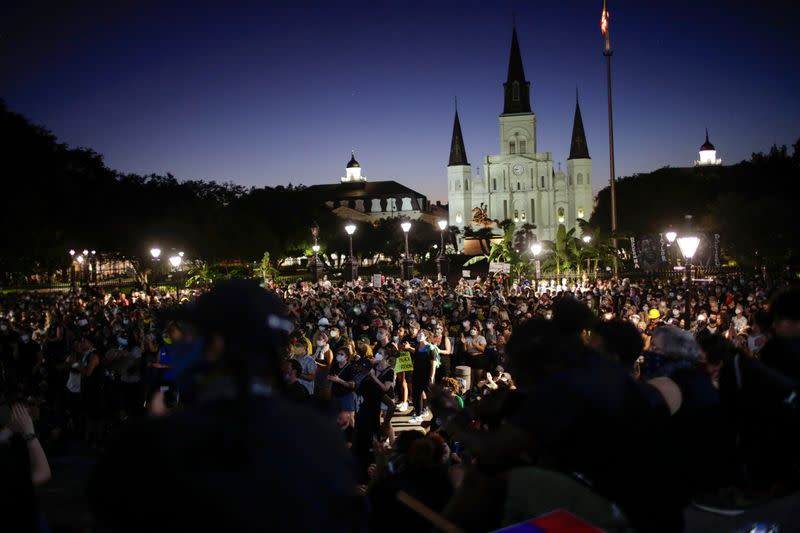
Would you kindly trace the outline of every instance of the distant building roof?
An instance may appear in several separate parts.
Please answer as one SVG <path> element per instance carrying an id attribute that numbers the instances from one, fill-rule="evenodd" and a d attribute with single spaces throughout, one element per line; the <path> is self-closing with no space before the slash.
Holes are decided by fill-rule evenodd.
<path id="1" fill-rule="evenodd" d="M 387 181 L 355 182 L 347 182 L 336 184 L 326 184 L 309 186 L 308 189 L 331 200 L 342 199 L 364 199 L 389 197 L 408 196 L 418 198 L 426 198 L 423 194 L 417 192 L 393 180 Z"/>
<path id="2" fill-rule="evenodd" d="M 580 109 L 576 92 L 576 104 L 570 149 L 569 160 L 576 159 L 588 159 L 590 158 Z"/>
<path id="3" fill-rule="evenodd" d="M 706 132 L 705 141 L 703 145 L 701 145 L 700 150 L 702 151 L 711 150 L 715 150 L 715 148 L 713 144 L 709 142 L 708 131 L 706 127 Z"/>
<path id="4" fill-rule="evenodd" d="M 351 158 L 348 163 L 347 162 L 346 168 L 360 168 L 360 164 L 358 162 L 355 158 L 354 154 L 354 150 L 352 150 L 351 153 Z"/>

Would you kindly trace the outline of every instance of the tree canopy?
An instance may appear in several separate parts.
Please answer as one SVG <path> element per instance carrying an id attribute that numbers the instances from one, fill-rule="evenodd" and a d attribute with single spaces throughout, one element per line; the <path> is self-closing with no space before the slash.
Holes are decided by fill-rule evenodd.
<path id="1" fill-rule="evenodd" d="M 796 260 L 800 241 L 800 227 L 794 219 L 794 185 L 800 181 L 800 140 L 793 145 L 791 156 L 786 146 L 773 146 L 768 153 L 753 153 L 750 159 L 731 166 L 702 166 L 686 168 L 662 168 L 650 173 L 638 174 L 616 180 L 616 191 L 618 230 L 635 235 L 664 232 L 671 226 L 680 232 L 686 214 L 692 215 L 698 229 L 720 234 L 722 251 L 725 256 L 747 266 L 762 262 L 780 264 Z M 600 190 L 590 224 L 607 232 L 610 228 L 610 187 Z"/>

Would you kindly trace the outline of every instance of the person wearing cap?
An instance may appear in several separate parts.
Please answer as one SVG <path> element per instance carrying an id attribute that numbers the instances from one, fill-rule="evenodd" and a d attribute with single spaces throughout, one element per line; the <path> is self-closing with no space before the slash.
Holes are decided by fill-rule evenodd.
<path id="1" fill-rule="evenodd" d="M 191 380 L 195 387 L 194 401 L 161 417 L 152 417 L 127 424 L 97 463 L 87 489 L 99 527 L 106 531 L 294 531 L 298 530 L 340 532 L 356 530 L 356 500 L 352 458 L 332 420 L 324 418 L 309 407 L 293 402 L 284 396 L 281 371 L 292 323 L 286 319 L 286 309 L 277 296 L 249 281 L 223 281 L 192 304 L 181 306 L 163 314 L 186 325 L 186 335 L 177 348 L 175 361 L 180 381 Z M 150 503 L 142 506 L 142 494 L 147 494 Z M 314 442 L 313 450 L 297 444 Z"/>

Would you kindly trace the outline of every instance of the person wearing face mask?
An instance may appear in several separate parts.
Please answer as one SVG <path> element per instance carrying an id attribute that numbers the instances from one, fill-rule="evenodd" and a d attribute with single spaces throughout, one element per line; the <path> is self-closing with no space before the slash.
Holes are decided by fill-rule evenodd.
<path id="1" fill-rule="evenodd" d="M 446 329 L 441 321 L 436 321 L 434 328 L 434 334 L 431 341 L 438 348 L 441 363 L 436 371 L 436 379 L 438 383 L 445 377 L 449 377 L 452 371 L 451 357 L 452 355 L 452 346 L 449 338 L 446 334 Z"/>
<path id="2" fill-rule="evenodd" d="M 487 343 L 485 338 L 479 332 L 476 326 L 472 324 L 466 337 L 462 332 L 460 340 L 469 365 L 472 369 L 475 381 L 482 381 L 487 364 L 485 353 Z"/>
<path id="3" fill-rule="evenodd" d="M 358 391 L 363 400 L 355 418 L 355 451 L 359 466 L 359 477 L 365 481 L 367 466 L 373 462 L 374 456 L 372 448 L 374 439 L 380 436 L 380 426 L 381 404 L 387 402 L 393 404 L 391 398 L 394 397 L 396 353 L 388 343 L 386 346 L 377 348 L 373 359 L 374 363 L 368 374 L 359 387 Z M 386 426 L 390 424 L 391 415 L 387 412 Z"/>
<path id="4" fill-rule="evenodd" d="M 389 330 L 382 326 L 378 328 L 376 335 L 377 342 L 373 349 L 376 354 L 380 351 L 383 353 L 383 358 L 396 357 L 399 350 L 397 343 L 390 335 Z M 409 394 L 408 385 L 405 378 L 405 373 L 398 373 L 401 398 L 401 402 L 397 404 L 397 409 L 402 412 L 408 410 L 408 396 Z M 398 333 L 404 332 L 402 327 L 398 329 Z M 393 382 L 395 381 L 393 375 Z"/>
<path id="5" fill-rule="evenodd" d="M 417 348 L 413 355 L 413 360 L 414 370 L 412 380 L 412 398 L 414 410 L 414 414 L 408 422 L 412 424 L 417 424 L 421 423 L 425 414 L 423 407 L 423 394 L 427 395 L 430 394 L 430 386 L 435 382 L 436 362 L 439 358 L 438 349 L 435 344 L 430 343 L 429 339 L 432 335 L 430 330 L 420 329 L 417 335 Z"/>
<path id="6" fill-rule="evenodd" d="M 331 391 L 337 411 L 344 411 L 353 414 L 355 413 L 355 392 L 356 384 L 354 380 L 355 374 L 355 369 L 348 351 L 343 349 L 337 351 L 335 360 L 331 366 L 328 380 L 331 384 Z"/>
<path id="7" fill-rule="evenodd" d="M 290 346 L 290 354 L 292 359 L 297 361 L 300 366 L 300 370 L 297 374 L 297 378 L 299 383 L 306 388 L 308 395 L 313 395 L 317 369 L 317 365 L 313 357 L 309 356 L 307 345 L 305 341 L 305 337 L 294 338 Z"/>

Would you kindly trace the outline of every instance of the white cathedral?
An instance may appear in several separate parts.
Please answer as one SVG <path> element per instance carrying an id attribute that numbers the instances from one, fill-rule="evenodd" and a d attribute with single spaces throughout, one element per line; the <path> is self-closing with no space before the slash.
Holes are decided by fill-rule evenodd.
<path id="1" fill-rule="evenodd" d="M 559 224 L 564 224 L 568 230 L 577 226 L 576 219 L 589 219 L 593 209 L 593 198 L 591 181 L 592 167 L 577 97 L 569 158 L 566 163 L 567 173 L 555 169 L 551 152 L 539 152 L 536 136 L 537 118 L 530 105 L 530 82 L 526 80 L 516 31 L 513 29 L 507 79 L 503 85 L 504 95 L 504 108 L 499 117 L 500 154 L 485 156 L 482 175 L 473 175 L 467 157 L 457 110 L 455 114 L 448 169 L 449 224 L 461 231 L 458 239 L 459 249 L 464 250 L 464 227 L 480 228 L 473 221 L 481 218 L 484 211 L 488 218 L 500 221 L 508 219 L 515 221 L 518 227 L 526 223 L 536 224 L 534 232 L 539 240 L 554 240 Z"/>

